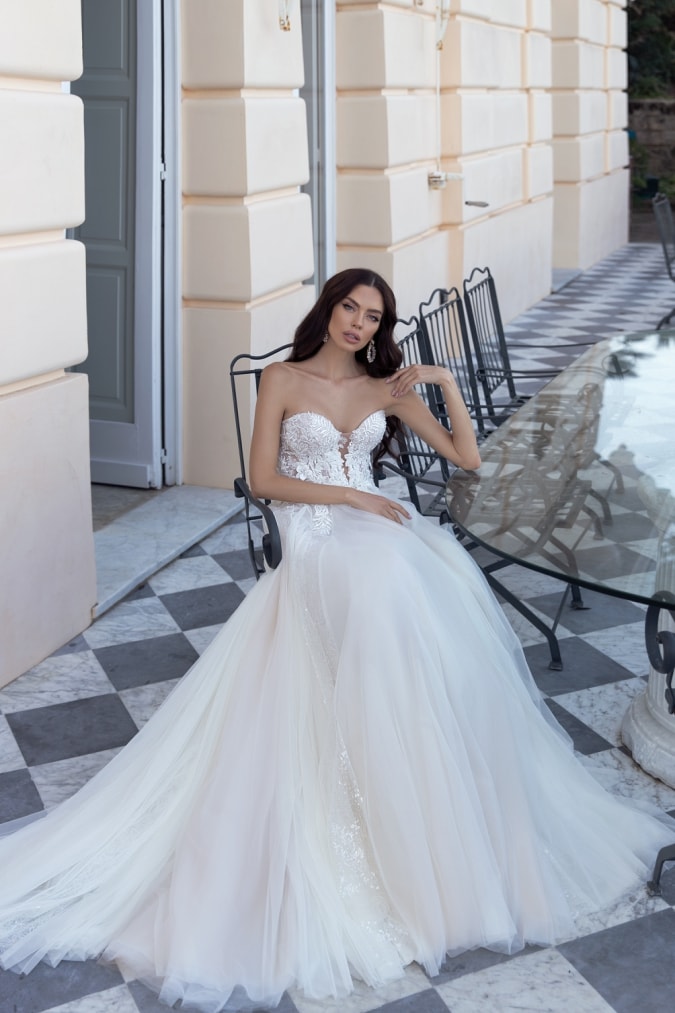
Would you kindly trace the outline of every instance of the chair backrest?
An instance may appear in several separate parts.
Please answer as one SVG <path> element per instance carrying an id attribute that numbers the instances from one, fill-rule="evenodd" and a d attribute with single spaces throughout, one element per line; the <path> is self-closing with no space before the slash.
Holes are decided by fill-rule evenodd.
<path id="1" fill-rule="evenodd" d="M 471 339 L 477 367 L 476 373 L 483 390 L 484 397 L 488 406 L 492 407 L 492 394 L 505 383 L 510 400 L 517 398 L 502 321 L 494 278 L 488 268 L 475 268 L 463 283 L 464 300 Z"/>
<path id="2" fill-rule="evenodd" d="M 261 355 L 242 353 L 233 358 L 230 365 L 230 380 L 241 476 L 234 480 L 234 492 L 237 497 L 243 498 L 248 550 L 254 575 L 258 579 L 269 568 L 275 568 L 281 559 L 281 542 L 275 518 L 265 503 L 254 498 L 246 483 L 246 464 L 248 447 L 244 448 L 242 432 L 241 413 L 244 408 L 248 412 L 255 401 L 263 368 L 293 346 L 287 343 Z"/>
<path id="3" fill-rule="evenodd" d="M 425 477 L 432 467 L 437 465 L 444 480 L 449 477 L 449 469 L 447 461 L 439 457 L 434 450 L 413 431 L 403 424 L 402 443 L 399 448 L 400 454 L 399 465 L 410 477 L 407 481 L 408 489 L 411 500 L 417 509 L 421 509 L 416 483 Z M 418 364 L 429 364 L 430 360 L 423 331 L 417 318 L 413 317 L 407 320 L 398 320 L 398 326 L 406 329 L 404 336 L 396 341 L 403 355 L 402 367 Z M 427 406 L 437 419 L 447 426 L 447 413 L 440 389 L 428 383 L 415 387 Z"/>
<path id="4" fill-rule="evenodd" d="M 459 291 L 455 287 L 448 289 L 438 288 L 433 291 L 427 301 L 420 304 L 419 314 L 424 340 L 424 353 L 429 364 L 446 366 L 453 373 L 463 399 L 480 435 L 485 435 L 485 419 L 482 411 L 474 363 L 472 356 L 463 304 Z M 449 421 L 445 412 L 445 404 L 440 389 L 435 387 L 435 397 L 438 407 L 436 413 L 440 420 L 449 428 Z"/>
<path id="5" fill-rule="evenodd" d="M 289 350 L 293 345 L 285 344 L 260 355 L 253 355 L 249 353 L 241 353 L 233 358 L 230 365 L 230 377 L 237 442 L 240 465 L 241 477 L 246 480 L 246 471 L 247 451 L 244 447 L 243 442 L 241 418 L 241 406 L 243 401 L 248 407 L 251 402 L 251 395 L 257 395 L 262 371 L 267 364 L 279 357 L 280 353 Z"/>
<path id="6" fill-rule="evenodd" d="M 652 205 L 654 212 L 658 231 L 664 254 L 667 270 L 671 280 L 675 281 L 675 229 L 670 201 L 666 195 L 658 192 L 652 200 Z"/>

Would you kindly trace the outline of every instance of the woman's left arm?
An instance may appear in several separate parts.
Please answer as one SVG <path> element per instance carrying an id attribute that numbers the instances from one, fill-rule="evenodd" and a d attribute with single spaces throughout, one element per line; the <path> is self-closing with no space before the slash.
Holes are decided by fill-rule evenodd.
<path id="1" fill-rule="evenodd" d="M 481 462 L 473 424 L 454 377 L 448 369 L 436 366 L 412 365 L 400 370 L 384 382 L 389 386 L 393 401 L 391 413 L 395 415 L 442 456 L 464 469 L 473 470 L 479 468 Z M 442 390 L 448 411 L 451 428 L 450 432 L 438 421 L 413 389 L 414 386 L 421 383 L 438 385 Z"/>

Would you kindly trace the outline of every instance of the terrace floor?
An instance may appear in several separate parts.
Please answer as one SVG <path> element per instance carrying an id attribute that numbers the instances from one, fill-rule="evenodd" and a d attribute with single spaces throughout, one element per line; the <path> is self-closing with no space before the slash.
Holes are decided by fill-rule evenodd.
<path id="1" fill-rule="evenodd" d="M 89 629 L 0 692 L 0 823 L 55 804 L 71 795 L 113 756 L 145 722 L 218 631 L 252 586 L 243 525 L 238 514 L 189 548 L 96 619 Z M 672 1008 L 675 991 L 675 870 L 663 874 L 663 896 L 652 899 L 640 888 L 622 906 L 581 926 L 578 936 L 551 948 L 530 948 L 512 958 L 479 949 L 447 961 L 440 975 L 431 980 L 414 964 L 402 979 L 380 992 L 360 987 L 348 1000 L 317 1002 L 291 992 L 278 1008 L 281 1013 L 501 1013 L 523 1009 L 580 1013 L 659 1013 Z M 587 611 L 566 611 L 559 630 L 565 670 L 550 672 L 546 645 L 519 615 L 506 608 L 524 647 L 534 675 L 552 710 L 569 731 L 585 764 L 617 794 L 648 800 L 675 814 L 675 791 L 644 773 L 619 744 L 619 725 L 632 697 L 643 688 L 648 669 L 643 640 L 643 609 L 635 604 L 585 592 Z M 665 275 L 660 246 L 634 242 L 576 278 L 509 325 L 509 337 L 520 342 L 527 338 L 551 344 L 535 361 L 563 366 L 578 352 L 565 344 L 650 327 L 675 303 L 675 288 Z M 125 981 L 118 971 L 92 961 L 39 967 L 24 978 L 0 972 L 0 1010 L 13 1013 L 161 1013 L 167 1009 L 139 982 Z M 513 566 L 502 573 L 504 582 L 540 614 L 550 615 L 561 591 L 558 581 Z"/>

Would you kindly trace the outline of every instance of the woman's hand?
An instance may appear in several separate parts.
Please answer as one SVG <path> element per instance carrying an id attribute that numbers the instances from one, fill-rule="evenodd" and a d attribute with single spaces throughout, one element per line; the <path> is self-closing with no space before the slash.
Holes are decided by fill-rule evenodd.
<path id="1" fill-rule="evenodd" d="M 361 491 L 349 488 L 347 492 L 346 503 L 353 508 L 383 516 L 400 524 L 405 519 L 410 519 L 411 515 L 402 505 L 381 495 Z"/>
<path id="2" fill-rule="evenodd" d="M 405 396 L 416 384 L 432 384 L 456 386 L 452 373 L 445 367 L 430 365 L 413 364 L 399 370 L 384 381 L 392 387 L 391 393 L 393 397 L 398 398 Z"/>

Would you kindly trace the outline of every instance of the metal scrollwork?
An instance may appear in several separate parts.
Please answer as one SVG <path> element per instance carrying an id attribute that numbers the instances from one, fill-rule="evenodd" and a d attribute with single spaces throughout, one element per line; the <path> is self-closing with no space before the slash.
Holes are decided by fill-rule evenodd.
<path id="1" fill-rule="evenodd" d="M 675 689 L 673 689 L 673 676 L 675 669 L 675 633 L 658 629 L 658 621 L 661 608 L 666 607 L 659 602 L 654 602 L 648 606 L 645 627 L 645 633 L 646 647 L 650 663 L 656 671 L 666 676 L 666 684 L 665 697 L 668 707 L 669 714 L 675 714 Z M 672 595 L 663 593 L 664 602 L 672 600 Z"/>

